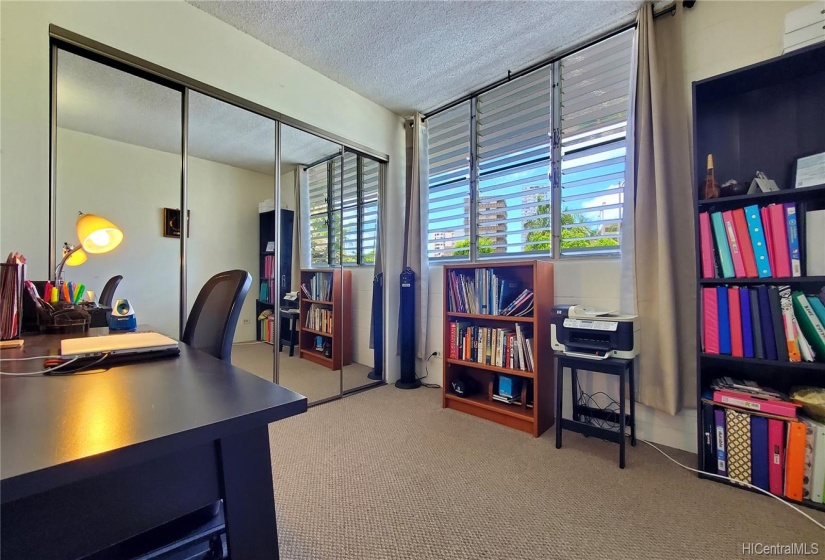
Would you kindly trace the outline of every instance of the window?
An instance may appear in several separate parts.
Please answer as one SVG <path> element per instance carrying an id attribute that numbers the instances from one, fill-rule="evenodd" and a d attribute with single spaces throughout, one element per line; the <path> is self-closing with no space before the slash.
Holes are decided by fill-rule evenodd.
<path id="1" fill-rule="evenodd" d="M 371 265 L 375 262 L 378 216 L 378 193 L 380 173 L 380 163 L 350 152 L 343 156 L 343 184 L 341 170 L 341 158 L 337 157 L 307 169 L 310 213 L 310 239 L 312 263 L 316 265 Z"/>
<path id="2" fill-rule="evenodd" d="M 429 118 L 429 187 L 428 254 L 430 259 L 476 260 L 520 256 L 563 256 L 618 253 L 623 194 L 626 123 L 633 30 L 616 35 Z"/>

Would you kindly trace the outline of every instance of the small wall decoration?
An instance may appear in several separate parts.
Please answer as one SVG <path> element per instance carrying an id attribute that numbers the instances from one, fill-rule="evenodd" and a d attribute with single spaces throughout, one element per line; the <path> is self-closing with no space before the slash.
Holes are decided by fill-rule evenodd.
<path id="1" fill-rule="evenodd" d="M 172 208 L 163 208 L 163 233 L 164 237 L 176 238 L 180 238 L 180 210 Z M 187 209 L 187 238 L 190 237 L 191 231 L 191 212 Z"/>

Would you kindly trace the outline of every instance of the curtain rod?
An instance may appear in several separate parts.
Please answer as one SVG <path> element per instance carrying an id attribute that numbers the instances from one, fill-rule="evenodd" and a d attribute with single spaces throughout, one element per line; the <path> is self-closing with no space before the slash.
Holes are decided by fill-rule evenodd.
<path id="1" fill-rule="evenodd" d="M 576 53 L 604 40 L 636 27 L 636 20 L 631 22 L 562 53 L 534 64 L 516 72 L 508 72 L 507 77 L 498 80 L 424 114 L 424 120 L 450 109 L 471 99 L 516 79 L 552 64 L 561 59 Z M 652 15 L 654 19 L 667 14 L 674 15 L 676 10 L 676 2 L 674 1 Z"/>

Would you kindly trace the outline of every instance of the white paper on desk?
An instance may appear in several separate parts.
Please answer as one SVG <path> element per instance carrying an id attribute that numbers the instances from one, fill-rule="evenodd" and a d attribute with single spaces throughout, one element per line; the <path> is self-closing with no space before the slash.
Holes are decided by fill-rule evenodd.
<path id="1" fill-rule="evenodd" d="M 797 166 L 795 182 L 795 188 L 801 188 L 821 185 L 825 184 L 825 152 L 822 153 L 797 159 Z"/>

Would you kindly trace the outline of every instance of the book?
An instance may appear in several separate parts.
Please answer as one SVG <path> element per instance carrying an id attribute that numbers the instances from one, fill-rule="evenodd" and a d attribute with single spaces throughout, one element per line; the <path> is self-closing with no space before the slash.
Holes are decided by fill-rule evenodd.
<path id="1" fill-rule="evenodd" d="M 766 491 L 770 491 L 769 474 L 769 456 L 768 433 L 768 418 L 752 415 L 750 416 L 751 428 L 751 460 L 752 484 Z"/>
<path id="2" fill-rule="evenodd" d="M 767 286 L 761 285 L 756 287 L 759 301 L 759 306 L 760 324 L 762 331 L 762 339 L 764 347 L 765 358 L 769 360 L 777 360 L 777 356 L 776 339 L 774 335 L 772 318 Z"/>
<path id="3" fill-rule="evenodd" d="M 806 417 L 799 418 L 806 425 L 806 446 L 803 481 L 803 499 L 807 498 L 817 503 L 823 503 L 823 488 L 825 484 L 825 424 L 816 420 Z"/>
<path id="4" fill-rule="evenodd" d="M 807 298 L 816 316 L 823 325 L 825 325 L 825 304 L 817 297 L 811 297 Z"/>
<path id="5" fill-rule="evenodd" d="M 786 219 L 784 211 L 784 206 L 780 204 L 772 204 L 767 207 L 770 220 L 771 233 L 772 239 L 770 243 L 773 248 L 775 265 L 775 273 L 776 277 L 791 277 L 790 256 L 786 226 Z"/>
<path id="6" fill-rule="evenodd" d="M 731 342 L 731 334 L 728 295 L 728 288 L 724 286 L 716 286 L 717 294 L 718 308 L 719 342 L 719 354 L 730 355 L 732 351 Z"/>
<path id="7" fill-rule="evenodd" d="M 775 343 L 777 354 L 777 360 L 785 362 L 789 361 L 789 355 L 785 332 L 781 305 L 778 287 L 769 285 L 768 290 L 770 306 L 770 314 L 772 322 L 772 328 L 775 338 Z"/>
<path id="8" fill-rule="evenodd" d="M 751 456 L 751 443 L 750 414 L 727 408 L 725 412 L 725 419 L 727 442 L 727 461 L 728 477 L 733 480 L 748 484 L 752 483 Z"/>
<path id="9" fill-rule="evenodd" d="M 715 408 L 714 413 L 716 437 L 715 445 L 717 453 L 717 464 L 716 471 L 719 476 L 727 476 L 726 432 L 725 411 L 719 408 Z"/>
<path id="10" fill-rule="evenodd" d="M 754 351 L 754 357 L 760 359 L 764 359 L 765 357 L 760 318 L 758 295 L 756 290 L 750 289 L 748 291 L 750 302 L 752 329 L 753 333 Z"/>
<path id="11" fill-rule="evenodd" d="M 740 306 L 741 312 L 743 348 L 744 357 L 749 358 L 754 358 L 754 343 L 752 325 L 749 291 L 746 287 L 740 287 L 739 292 Z"/>
<path id="12" fill-rule="evenodd" d="M 825 244 L 821 240 L 825 239 L 825 209 L 820 210 L 810 210 L 805 213 L 806 237 L 806 250 L 805 254 L 806 274 L 809 276 L 825 276 Z"/>
<path id="13" fill-rule="evenodd" d="M 744 264 L 746 278 L 756 278 L 759 276 L 752 244 L 750 239 L 749 230 L 747 223 L 744 209 L 739 208 L 732 211 L 732 217 L 741 256 Z"/>
<path id="14" fill-rule="evenodd" d="M 735 277 L 734 267 L 723 220 L 721 213 L 717 212 L 711 214 L 711 223 L 717 248 L 719 255 L 723 278 L 731 278 Z"/>
<path id="15" fill-rule="evenodd" d="M 801 501 L 803 494 L 803 484 L 806 438 L 806 426 L 801 422 L 793 421 L 788 423 L 788 429 L 786 441 L 785 482 L 785 497 L 797 501 Z"/>
<path id="16" fill-rule="evenodd" d="M 731 356 L 744 357 L 743 346 L 742 320 L 741 316 L 739 289 L 731 286 L 728 290 L 728 297 L 729 317 L 731 344 Z"/>
<path id="17" fill-rule="evenodd" d="M 702 301 L 703 318 L 702 322 L 703 344 L 704 352 L 712 354 L 720 354 L 717 291 L 715 287 L 704 287 L 702 289 L 703 303 Z"/>
<path id="18" fill-rule="evenodd" d="M 787 240 L 789 252 L 791 276 L 796 277 L 801 276 L 801 264 L 799 243 L 796 210 L 796 204 L 792 202 L 783 204 L 786 217 Z"/>
<path id="19" fill-rule="evenodd" d="M 825 361 L 825 328 L 814 312 L 805 294 L 799 291 L 793 291 L 792 297 L 795 316 L 799 324 L 801 330 L 814 352 L 816 361 Z"/>
<path id="20" fill-rule="evenodd" d="M 710 216 L 706 211 L 699 214 L 700 236 L 700 243 L 702 262 L 702 278 L 715 278 L 714 261 L 714 250 L 711 235 Z"/>
<path id="21" fill-rule="evenodd" d="M 785 334 L 786 344 L 788 354 L 790 362 L 801 362 L 801 356 L 794 325 L 795 318 L 792 305 L 791 292 L 790 286 L 779 286 L 778 290 L 783 321 L 783 326 Z"/>
<path id="22" fill-rule="evenodd" d="M 783 496 L 783 476 L 785 465 L 785 422 L 775 419 L 768 419 L 769 468 L 769 491 L 778 496 Z"/>
<path id="23" fill-rule="evenodd" d="M 800 349 L 800 353 L 803 361 L 810 362 L 815 361 L 815 352 L 808 342 L 801 330 L 795 316 L 794 317 L 794 326 L 796 331 L 797 339 Z"/>
<path id="24" fill-rule="evenodd" d="M 736 278 L 742 278 L 746 277 L 746 272 L 744 264 L 744 260 L 740 248 L 740 242 L 737 236 L 731 211 L 724 211 L 722 214 L 725 231 L 730 250 L 734 268 L 734 273 Z"/>
<path id="25" fill-rule="evenodd" d="M 765 237 L 765 233 L 763 228 L 760 210 L 755 204 L 744 208 L 746 221 L 748 226 L 749 234 L 756 262 L 758 275 L 761 278 L 771 277 L 772 274 Z"/>

